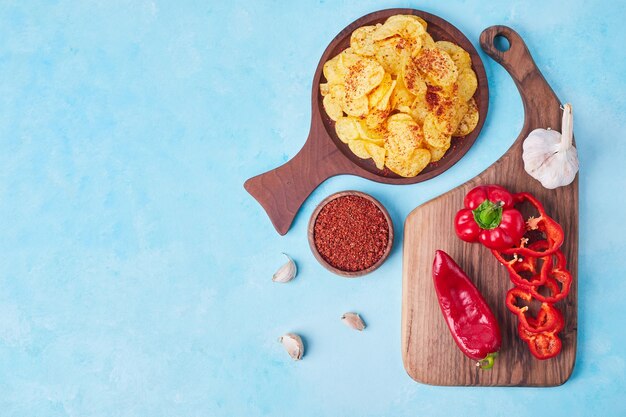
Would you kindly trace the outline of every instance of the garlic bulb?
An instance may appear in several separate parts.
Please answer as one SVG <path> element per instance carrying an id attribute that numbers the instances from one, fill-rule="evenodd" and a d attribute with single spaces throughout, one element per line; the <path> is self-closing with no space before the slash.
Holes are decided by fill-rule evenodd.
<path id="1" fill-rule="evenodd" d="M 301 338 L 299 335 L 292 333 L 287 333 L 279 338 L 278 341 L 281 343 L 292 359 L 297 360 L 301 360 L 304 354 L 304 346 Z"/>
<path id="2" fill-rule="evenodd" d="M 523 154 L 524 168 L 528 174 L 539 181 L 546 189 L 552 189 L 570 184 L 574 179 L 579 168 L 577 149 L 572 145 L 573 135 L 573 116 L 571 104 L 565 104 L 562 122 L 562 133 L 548 129 L 534 129 L 523 142 Z"/>

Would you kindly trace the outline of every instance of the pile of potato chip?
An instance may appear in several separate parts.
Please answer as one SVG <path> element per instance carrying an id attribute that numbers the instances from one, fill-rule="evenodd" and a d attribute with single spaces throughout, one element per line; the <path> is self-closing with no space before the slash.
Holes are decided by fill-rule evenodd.
<path id="1" fill-rule="evenodd" d="M 325 111 L 334 122 L 337 135 L 360 158 L 372 158 L 378 169 L 388 168 L 402 177 L 414 177 L 430 163 L 440 160 L 449 148 L 452 136 L 464 136 L 473 131 L 479 120 L 479 112 L 473 97 L 477 87 L 477 78 L 471 67 L 470 55 L 458 45 L 445 41 L 434 41 L 427 31 L 427 23 L 419 17 L 411 15 L 396 15 L 388 18 L 384 24 L 360 27 L 351 34 L 350 47 L 325 63 L 323 73 L 327 82 L 320 85 Z"/>

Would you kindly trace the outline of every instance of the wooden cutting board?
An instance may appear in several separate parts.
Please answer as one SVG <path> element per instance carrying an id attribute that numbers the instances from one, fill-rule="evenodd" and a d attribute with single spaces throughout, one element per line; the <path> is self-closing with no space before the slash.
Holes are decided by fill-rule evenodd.
<path id="1" fill-rule="evenodd" d="M 402 334 L 402 349 L 404 365 L 409 375 L 418 382 L 436 385 L 481 386 L 554 386 L 563 384 L 571 375 L 575 361 L 577 324 L 578 192 L 578 177 L 571 185 L 553 190 L 546 190 L 523 170 L 522 142 L 534 128 L 550 128 L 560 130 L 562 114 L 561 103 L 536 66 L 524 42 L 516 32 L 506 26 L 492 26 L 481 33 L 480 41 L 482 49 L 509 72 L 516 84 L 522 97 L 525 113 L 525 122 L 518 138 L 506 154 L 481 174 L 466 183 L 415 209 L 406 218 L 404 232 Z M 544 205 L 548 214 L 561 224 L 565 233 L 565 241 L 562 249 L 574 279 L 568 298 L 556 304 L 564 314 L 566 324 L 561 334 L 563 349 L 557 357 L 543 361 L 537 360 L 531 355 L 527 346 L 517 335 L 516 319 L 505 307 L 505 293 L 512 287 L 505 268 L 499 264 L 489 251 L 477 244 L 466 243 L 456 237 L 453 227 L 454 214 L 462 207 L 465 194 L 475 186 L 492 183 L 501 184 L 513 192 L 527 191 L 535 195 Z M 496 315 L 501 326 L 503 341 L 499 356 L 492 371 L 482 371 L 474 366 L 474 362 L 463 355 L 454 342 L 445 323 L 437 301 L 432 281 L 432 265 L 436 249 L 442 249 L 451 255 L 467 273 L 482 293 Z M 494 46 L 495 36 L 504 36 L 509 42 L 511 48 L 503 53 Z"/>

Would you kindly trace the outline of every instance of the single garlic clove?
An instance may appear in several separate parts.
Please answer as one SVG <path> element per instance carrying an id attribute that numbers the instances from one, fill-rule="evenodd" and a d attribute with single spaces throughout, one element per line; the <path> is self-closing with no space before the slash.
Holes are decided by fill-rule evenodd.
<path id="1" fill-rule="evenodd" d="M 358 313 L 349 312 L 342 315 L 341 320 L 349 327 L 358 331 L 362 331 L 366 326 L 364 322 Z"/>
<path id="2" fill-rule="evenodd" d="M 304 354 L 304 346 L 301 338 L 299 335 L 292 333 L 287 333 L 279 338 L 278 342 L 279 341 L 283 346 L 293 360 L 301 360 Z"/>
<path id="3" fill-rule="evenodd" d="M 287 258 L 289 260 L 283 265 L 279 268 L 273 276 L 272 281 L 281 283 L 285 283 L 290 281 L 296 276 L 297 272 L 297 267 L 295 263 L 287 254 L 283 253 Z"/>

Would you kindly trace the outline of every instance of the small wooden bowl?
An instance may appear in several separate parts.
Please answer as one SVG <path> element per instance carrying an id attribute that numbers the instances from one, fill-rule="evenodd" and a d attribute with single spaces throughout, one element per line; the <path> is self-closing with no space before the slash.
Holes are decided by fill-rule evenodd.
<path id="1" fill-rule="evenodd" d="M 311 216 L 308 226 L 308 239 L 309 245 L 314 256 L 325 268 L 334 273 L 343 277 L 354 278 L 363 276 L 375 270 L 380 267 L 390 254 L 393 244 L 393 239 L 394 235 L 393 228 L 393 223 L 386 208 L 377 200 L 373 197 L 365 193 L 353 190 L 349 190 L 335 193 L 327 197 L 316 207 Z M 317 218 L 321 210 L 330 202 L 336 199 L 345 196 L 359 196 L 375 204 L 382 212 L 388 224 L 389 233 L 387 246 L 381 258 L 375 264 L 363 270 L 357 271 L 345 271 L 337 268 L 331 265 L 322 257 L 317 248 L 314 239 L 314 229 Z"/>

